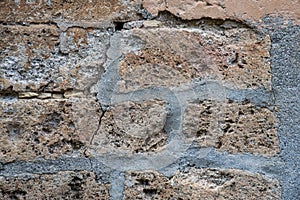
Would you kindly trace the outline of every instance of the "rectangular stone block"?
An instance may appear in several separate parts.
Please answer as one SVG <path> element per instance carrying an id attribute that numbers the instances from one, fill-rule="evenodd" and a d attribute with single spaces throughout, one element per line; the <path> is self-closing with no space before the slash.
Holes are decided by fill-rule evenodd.
<path id="1" fill-rule="evenodd" d="M 95 0 L 87 0 L 77 1 L 69 0 L 65 1 L 61 0 L 33 0 L 35 1 L 21 0 L 16 1 L 10 0 L 2 0 L 0 3 L 0 21 L 7 22 L 19 22 L 32 23 L 30 22 L 39 23 L 45 23 L 52 22 L 56 19 L 63 19 L 69 21 L 88 21 L 111 20 L 111 19 L 128 20 L 136 17 L 136 12 L 134 8 L 139 6 L 138 1 L 134 0 L 127 1 L 115 0 L 103 0 L 99 1 Z"/>
<path id="2" fill-rule="evenodd" d="M 92 142 L 92 147 L 98 153 L 117 152 L 122 153 L 126 153 L 155 152 L 161 150 L 164 146 L 166 142 L 167 134 L 164 130 L 164 126 L 167 114 L 166 105 L 163 101 L 155 100 L 147 100 L 149 101 L 137 102 L 126 102 L 117 104 L 110 107 L 104 114 L 101 120 L 101 124 L 99 129 Z"/>
<path id="3" fill-rule="evenodd" d="M 240 199 L 280 199 L 280 186 L 278 181 L 265 178 L 261 175 L 233 169 L 198 169 L 192 168 L 186 172 L 178 171 L 173 177 L 167 177 L 154 171 L 131 171 L 126 173 L 124 199 L 171 199 L 198 199 L 213 200 L 218 199 L 222 200 L 233 199 L 231 200 Z"/>
<path id="4" fill-rule="evenodd" d="M 85 171 L 74 172 L 72 171 L 65 171 L 54 174 L 29 175 L 25 176 L 18 176 L 9 178 L 5 177 L 0 177 L 0 198 L 4 200 L 5 199 L 86 199 L 109 200 L 109 192 L 110 184 L 97 183 L 95 174 L 91 172 Z"/>
<path id="5" fill-rule="evenodd" d="M 120 49 L 121 52 L 124 57 L 119 64 L 119 73 L 121 78 L 118 84 L 120 92 L 127 92 L 152 87 L 157 87 L 162 86 L 172 88 L 177 87 L 195 80 L 216 80 L 227 86 L 240 89 L 264 87 L 270 89 L 271 84 L 270 64 L 268 60 L 269 54 L 270 38 L 265 35 L 260 35 L 248 28 L 239 27 L 230 29 L 219 29 L 212 27 L 205 29 L 197 28 L 178 28 L 163 27 L 150 29 L 144 28 L 122 31 Z"/>
<path id="6" fill-rule="evenodd" d="M 43 92 L 55 91 L 59 92 L 73 89 L 82 91 L 89 92 L 90 88 L 98 79 L 101 75 L 104 69 L 102 66 L 105 60 L 105 50 L 109 40 L 109 35 L 98 30 L 89 29 L 73 28 L 67 29 L 69 30 L 62 34 L 56 26 L 48 25 L 12 26 L 2 26 L 0 28 L 2 30 L 0 34 L 0 90 L 7 90 L 11 89 L 17 92 L 32 91 L 45 91 Z"/>
<path id="7" fill-rule="evenodd" d="M 12 101 L 0 101 L 0 162 L 9 162 L 23 160 L 30 161 L 39 158 L 52 159 L 57 158 L 63 155 L 75 156 L 84 156 L 85 151 L 98 127 L 100 117 L 102 113 L 97 102 L 93 99 L 71 99 L 52 99 L 42 100 L 36 99 Z"/>
<path id="8" fill-rule="evenodd" d="M 259 108 L 248 102 L 239 103 L 228 100 L 224 102 L 220 102 L 213 100 L 202 101 L 188 104 L 184 115 L 183 130 L 186 140 L 190 142 L 195 141 L 200 147 L 214 147 L 220 150 L 232 153 L 247 152 L 256 154 L 273 155 L 279 153 L 279 144 L 275 129 L 275 116 L 273 112 L 266 108 Z"/>

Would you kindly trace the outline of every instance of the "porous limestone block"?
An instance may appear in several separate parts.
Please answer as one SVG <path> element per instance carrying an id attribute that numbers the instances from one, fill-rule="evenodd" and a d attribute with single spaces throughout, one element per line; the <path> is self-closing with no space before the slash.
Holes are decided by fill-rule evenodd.
<path id="1" fill-rule="evenodd" d="M 243 102 L 239 103 L 228 100 L 224 102 L 220 102 L 213 100 L 205 100 L 199 102 L 189 103 L 184 114 L 183 129 L 183 133 L 187 141 L 195 141 L 200 147 L 214 147 L 220 150 L 232 153 L 239 153 L 239 152 L 269 155 L 274 155 L 279 153 L 279 143 L 275 129 L 275 117 L 274 112 L 266 108 L 259 108 L 248 102 Z"/>
<path id="2" fill-rule="evenodd" d="M 98 183 L 96 179 L 96 175 L 92 172 L 86 171 L 65 171 L 52 174 L 28 175 L 24 177 L 20 176 L 12 177 L 0 177 L 0 198 L 3 199 L 86 199 L 109 200 L 109 195 L 110 183 Z"/>
<path id="3" fill-rule="evenodd" d="M 166 105 L 163 101 L 157 100 L 149 100 L 141 102 L 126 102 L 113 105 L 105 112 L 102 118 L 100 127 L 92 142 L 92 146 L 98 153 L 119 152 L 131 154 L 133 153 L 156 152 L 162 149 L 166 143 L 167 134 L 164 130 L 165 123 L 167 114 Z"/>
<path id="4" fill-rule="evenodd" d="M 269 58 L 269 51 L 270 41 L 269 36 L 259 34 L 249 28 L 241 27 L 226 29 L 211 28 L 207 30 L 192 28 L 175 28 L 161 27 L 163 28 L 137 29 L 122 31 L 120 49 L 121 53 L 124 57 L 119 63 L 119 71 L 120 79 L 118 82 L 119 92 L 126 92 L 133 91 L 153 87 L 165 87 L 174 88 L 189 83 L 193 80 L 209 80 L 218 81 L 229 87 L 242 89 L 263 87 L 268 90 L 271 89 L 271 78 Z"/>
<path id="5" fill-rule="evenodd" d="M 17 101 L 0 101 L 0 108 L 0 162 L 25 161 L 35 160 L 39 158 L 51 159 L 58 158 L 63 155 L 68 155 L 78 157 L 82 156 L 87 146 L 89 145 L 93 135 L 97 130 L 100 117 L 102 113 L 98 104 L 95 99 L 73 99 L 48 99 L 44 100 L 36 99 L 21 99 Z"/>
<path id="6" fill-rule="evenodd" d="M 261 175 L 233 169 L 198 169 L 192 168 L 188 172 L 177 171 L 175 175 L 171 177 L 167 177 L 155 171 L 130 171 L 126 173 L 125 182 L 124 199 L 185 199 L 203 199 L 212 200 L 216 199 L 225 200 L 229 199 L 233 200 L 238 199 L 280 199 L 280 186 L 278 180 L 271 180 L 266 178 Z"/>
<path id="7" fill-rule="evenodd" d="M 17 92 L 34 92 L 38 91 L 51 92 L 55 91 L 59 92 L 74 89 L 81 91 L 89 92 L 90 87 L 99 79 L 104 69 L 103 64 L 105 61 L 105 57 L 106 48 L 109 42 L 109 34 L 96 29 L 70 28 L 62 34 L 59 29 L 53 25 L 36 25 L 24 26 L 0 25 L 0 90 L 4 91 L 11 89 Z"/>
<path id="8" fill-rule="evenodd" d="M 122 0 L 83 0 L 79 1 L 67 0 L 68 1 L 54 0 L 48 1 L 42 0 L 37 0 L 33 1 L 23 0 L 14 1 L 10 0 L 2 0 L 0 3 L 0 21 L 6 22 L 41 23 L 47 23 L 52 22 L 56 20 L 63 20 L 73 22 L 81 22 L 86 21 L 88 22 L 104 20 L 131 20 L 137 17 L 137 10 L 140 5 L 140 1 L 138 0 L 120 1 Z"/>
<path id="9" fill-rule="evenodd" d="M 286 18 L 296 20 L 299 24 L 299 2 L 292 0 L 278 0 L 270 4 L 270 0 L 262 0 L 258 1 L 254 0 L 203 0 L 199 1 L 193 0 L 143 0 L 143 7 L 153 16 L 157 16 L 159 12 L 167 11 L 183 19 L 199 19 L 203 18 L 222 19 L 232 19 L 240 21 L 257 22 L 265 16 L 270 15 L 280 15 Z"/>

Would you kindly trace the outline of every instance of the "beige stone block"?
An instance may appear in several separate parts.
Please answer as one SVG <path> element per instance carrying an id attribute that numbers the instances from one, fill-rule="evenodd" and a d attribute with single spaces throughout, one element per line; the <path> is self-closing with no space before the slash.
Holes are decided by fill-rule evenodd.
<path id="1" fill-rule="evenodd" d="M 273 155 L 279 153 L 279 143 L 275 129 L 275 116 L 273 112 L 266 108 L 258 108 L 250 103 L 238 103 L 229 101 L 221 102 L 210 100 L 207 100 L 196 103 L 191 103 L 188 105 L 184 115 L 183 132 L 188 142 L 195 141 L 200 147 L 214 147 L 220 150 L 232 153 L 247 152 L 256 154 Z"/>
<path id="2" fill-rule="evenodd" d="M 97 129 L 101 112 L 99 106 L 94 99 L 83 99 L 61 100 L 47 99 L 43 100 L 35 99 L 24 100 L 26 99 L 13 102 L 5 101 L 0 101 L 0 114 L 1 118 L 0 123 L 0 158 L 1 162 L 9 162 L 23 160 L 30 161 L 39 158 L 52 159 L 57 158 L 65 154 L 70 155 L 82 156 L 82 153 L 86 148 Z"/>
<path id="3" fill-rule="evenodd" d="M 57 0 L 47 1 L 41 0 L 31 1 L 21 0 L 17 1 L 5 0 L 0 2 L 0 13 L 1 11 L 0 21 L 9 22 L 25 22 L 46 23 L 51 22 L 56 19 L 62 19 L 69 21 L 89 21 L 110 20 L 112 19 L 129 20 L 137 16 L 135 8 L 138 6 L 139 1 L 133 0 L 128 1 L 114 0 L 103 0 L 99 1 L 95 0 L 70 1 L 63 1 Z"/>
<path id="4" fill-rule="evenodd" d="M 176 171 L 178 172 L 172 177 L 167 177 L 154 171 L 131 171 L 126 173 L 124 199 L 202 199 L 213 200 L 218 199 L 222 200 L 229 199 L 233 200 L 238 199 L 280 199 L 280 186 L 278 181 L 265 178 L 261 175 L 233 169 L 198 169 L 192 168 L 187 172 Z"/>
<path id="5" fill-rule="evenodd" d="M 202 1 L 186 0 L 168 0 L 164 1 L 150 0 L 143 1 L 143 5 L 152 15 L 157 16 L 159 12 L 164 11 L 168 11 L 184 19 L 199 19 L 203 18 L 224 19 L 245 20 L 249 20 L 258 22 L 263 17 L 269 15 L 280 15 L 286 18 L 292 19 L 299 23 L 300 10 L 298 1 L 288 0 L 287 1 L 283 0 L 275 1 L 271 3 L 269 0 L 262 0 L 258 1 L 252 0 L 206 0 Z"/>
<path id="6" fill-rule="evenodd" d="M 92 142 L 92 146 L 98 153 L 115 152 L 129 153 L 154 152 L 161 150 L 164 146 L 166 142 L 167 134 L 164 130 L 164 126 L 167 113 L 164 101 L 154 100 L 147 100 L 149 101 L 137 102 L 126 102 L 117 104 L 110 107 L 104 114 L 102 118 L 100 127 Z"/>
<path id="7" fill-rule="evenodd" d="M 65 171 L 54 174 L 30 175 L 25 178 L 19 177 L 15 177 L 7 178 L 1 177 L 0 186 L 0 198 L 3 199 L 94 199 L 109 200 L 109 192 L 110 184 L 97 183 L 95 174 L 91 172 L 85 171 L 74 172 L 72 171 Z"/>
<path id="8" fill-rule="evenodd" d="M 119 72 L 121 79 L 118 83 L 119 91 L 125 92 L 154 87 L 164 86 L 167 87 L 177 87 L 195 80 L 214 80 L 219 81 L 230 87 L 242 89 L 264 87 L 267 89 L 271 89 L 271 79 L 269 57 L 269 52 L 270 40 L 268 36 L 260 36 L 252 30 L 247 28 L 238 28 L 222 30 L 214 29 L 210 30 L 166 28 L 157 28 L 153 29 L 136 29 L 124 31 L 121 46 L 121 50 L 125 58 L 119 62 Z M 129 44 L 138 44 L 134 46 Z"/>

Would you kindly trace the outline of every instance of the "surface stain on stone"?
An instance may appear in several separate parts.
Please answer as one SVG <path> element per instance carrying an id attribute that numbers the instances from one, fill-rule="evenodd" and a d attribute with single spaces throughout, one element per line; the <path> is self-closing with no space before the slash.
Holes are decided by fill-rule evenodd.
<path id="1" fill-rule="evenodd" d="M 109 35 L 98 30 L 88 30 L 81 28 L 70 28 L 65 35 L 61 34 L 56 26 L 48 25 L 32 25 L 28 26 L 0 26 L 3 30 L 0 34 L 0 90 L 8 90 L 10 87 L 13 91 L 20 92 L 35 92 L 39 91 L 54 92 L 59 92 L 73 89 L 88 92 L 90 88 L 98 79 L 104 71 L 103 64 L 106 58 L 104 53 L 109 42 L 108 37 Z"/>

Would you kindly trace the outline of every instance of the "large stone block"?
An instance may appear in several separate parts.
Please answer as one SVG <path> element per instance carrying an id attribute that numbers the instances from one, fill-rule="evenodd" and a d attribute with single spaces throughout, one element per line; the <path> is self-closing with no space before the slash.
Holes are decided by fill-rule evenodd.
<path id="1" fill-rule="evenodd" d="M 30 22 L 39 23 L 46 23 L 54 21 L 56 19 L 62 19 L 68 21 L 88 21 L 111 20 L 111 19 L 118 20 L 129 20 L 137 16 L 136 14 L 136 10 L 139 6 L 139 1 L 131 0 L 127 1 L 115 0 L 100 0 L 102 1 L 94 0 L 84 0 L 80 1 L 68 0 L 65 1 L 61 0 L 37 0 L 33 1 L 23 0 L 16 1 L 10 0 L 4 0 L 0 2 L 0 21 L 7 22 L 19 22 L 32 23 Z"/>
<path id="2" fill-rule="evenodd" d="M 209 200 L 220 199 L 265 199 L 280 199 L 280 187 L 277 180 L 269 180 L 260 175 L 232 169 L 198 169 L 192 168 L 187 172 L 178 171 L 173 177 L 167 177 L 154 171 L 146 171 L 142 172 L 132 171 L 126 173 L 124 199 L 205 199 Z"/>
<path id="3" fill-rule="evenodd" d="M 247 28 L 220 29 L 212 28 L 205 30 L 200 29 L 166 28 L 142 29 L 135 29 L 122 32 L 121 45 L 121 52 L 124 56 L 119 65 L 119 73 L 121 78 L 118 84 L 120 92 L 125 92 L 152 87 L 164 86 L 167 87 L 176 87 L 197 79 L 207 79 L 220 81 L 229 86 L 242 89 L 264 87 L 270 90 L 271 80 L 269 57 L 269 50 L 270 40 L 268 36 L 262 36 Z"/>
<path id="4" fill-rule="evenodd" d="M 109 40 L 109 35 L 98 30 L 94 30 L 75 28 L 71 28 L 65 33 L 60 33 L 59 29 L 55 26 L 41 25 L 32 25 L 30 26 L 0 26 L 1 31 L 0 36 L 0 90 L 6 90 L 11 89 L 16 92 L 25 91 L 63 91 L 72 89 L 89 92 L 89 88 L 101 76 L 103 69 L 102 65 L 105 61 L 105 50 Z"/>
<path id="5" fill-rule="evenodd" d="M 4 200 L 7 199 L 86 199 L 109 200 L 109 192 L 110 184 L 105 184 L 97 182 L 95 174 L 91 172 L 85 171 L 74 172 L 72 171 L 67 171 L 54 174 L 32 175 L 12 177 L 10 178 L 0 177 L 0 198 Z"/>
<path id="6" fill-rule="evenodd" d="M 0 108 L 0 162 L 11 162 L 17 160 L 35 160 L 39 158 L 51 159 L 59 157 L 65 154 L 72 156 L 82 156 L 86 148 L 97 129 L 101 113 L 99 106 L 94 99 L 73 99 L 66 100 L 56 100 L 52 99 L 46 100 L 36 100 L 36 99 L 12 101 L 0 101 Z"/>
<path id="7" fill-rule="evenodd" d="M 270 4 L 270 0 L 262 0 L 258 1 L 252 0 L 203 0 L 199 1 L 191 0 L 143 0 L 143 5 L 153 16 L 157 16 L 159 12 L 164 11 L 168 11 L 184 19 L 198 19 L 206 17 L 216 19 L 229 19 L 255 21 L 259 21 L 263 17 L 269 15 L 277 15 L 279 14 L 288 18 L 294 19 L 299 21 L 300 10 L 298 1 L 290 0 L 278 0 Z"/>
<path id="8" fill-rule="evenodd" d="M 166 142 L 167 134 L 164 130 L 164 126 L 167 113 L 164 101 L 152 100 L 148 101 L 138 102 L 129 102 L 121 103 L 111 106 L 104 114 L 101 120 L 101 124 L 99 129 L 92 142 L 92 146 L 98 153 L 111 152 L 116 152 L 116 151 L 129 153 L 152 152 L 158 151 L 163 148 Z"/>
<path id="9" fill-rule="evenodd" d="M 188 105 L 184 115 L 183 132 L 187 141 L 195 141 L 200 147 L 214 147 L 220 150 L 233 153 L 244 152 L 248 152 L 258 154 L 273 155 L 279 153 L 279 144 L 275 129 L 275 116 L 273 112 L 266 108 L 259 108 L 252 104 L 247 102 L 238 103 L 227 100 L 226 102 L 221 102 L 210 100 L 206 100 L 195 103 L 191 103 Z"/>

